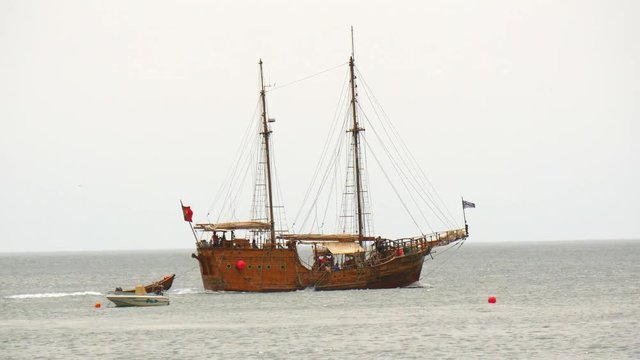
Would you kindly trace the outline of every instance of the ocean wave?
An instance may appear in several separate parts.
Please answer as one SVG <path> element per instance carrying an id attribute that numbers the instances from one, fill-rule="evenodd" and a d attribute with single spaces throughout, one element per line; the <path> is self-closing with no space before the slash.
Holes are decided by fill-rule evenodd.
<path id="1" fill-rule="evenodd" d="M 103 295 L 102 293 L 93 291 L 82 291 L 84 292 L 60 293 L 50 293 L 28 294 L 22 294 L 7 296 L 3 297 L 6 299 L 21 299 L 44 298 L 53 298 L 73 296 Z"/>

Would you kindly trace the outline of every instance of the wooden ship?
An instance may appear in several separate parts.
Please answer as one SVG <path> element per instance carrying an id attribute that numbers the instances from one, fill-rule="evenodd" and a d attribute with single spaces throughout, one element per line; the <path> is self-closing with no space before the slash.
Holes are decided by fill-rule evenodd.
<path id="1" fill-rule="evenodd" d="M 261 155 L 259 172 L 263 181 L 261 185 L 265 218 L 256 218 L 246 221 L 205 222 L 192 224 L 191 209 L 182 206 L 196 239 L 196 252 L 191 256 L 198 261 L 204 288 L 211 291 L 273 292 L 291 291 L 309 288 L 318 290 L 375 289 L 404 287 L 419 281 L 425 258 L 437 247 L 466 240 L 468 233 L 468 226 L 457 228 L 395 239 L 386 238 L 367 232 L 366 192 L 364 188 L 362 156 L 362 129 L 358 116 L 356 76 L 353 53 L 349 60 L 349 83 L 344 86 L 350 94 L 346 124 L 351 147 L 348 154 L 351 180 L 351 191 L 354 231 L 330 234 L 322 233 L 289 233 L 277 229 L 274 217 L 274 191 L 271 128 L 272 119 L 268 118 L 265 86 L 261 59 L 259 63 L 260 73 L 260 119 L 259 134 Z M 311 254 L 308 262 L 304 262 L 299 250 L 304 245 Z M 237 235 L 243 231 L 246 235 Z"/>

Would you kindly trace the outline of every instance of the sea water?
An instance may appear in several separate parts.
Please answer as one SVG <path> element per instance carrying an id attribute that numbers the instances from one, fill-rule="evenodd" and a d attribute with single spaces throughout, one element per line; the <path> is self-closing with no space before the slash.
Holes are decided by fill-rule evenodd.
<path id="1" fill-rule="evenodd" d="M 266 294 L 203 291 L 196 260 L 190 257 L 192 250 L 90 253 L 0 254 L 0 359 L 139 358 L 202 359 L 448 359 L 527 358 L 624 359 L 640 358 L 640 241 L 603 241 L 475 244 L 470 240 L 462 246 L 439 248 L 433 259 L 427 257 L 421 281 L 410 288 L 321 292 L 310 290 Z M 117 286 L 128 287 L 157 280 L 170 273 L 178 274 L 168 294 L 171 306 L 143 308 L 115 308 L 104 295 Z M 488 304 L 487 296 L 496 296 L 497 304 Z"/>

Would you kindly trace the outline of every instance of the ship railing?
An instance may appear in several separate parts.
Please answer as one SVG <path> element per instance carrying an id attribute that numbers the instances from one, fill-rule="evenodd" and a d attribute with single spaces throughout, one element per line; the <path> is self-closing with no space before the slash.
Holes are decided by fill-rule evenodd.
<path id="1" fill-rule="evenodd" d="M 377 263 L 389 261 L 395 257 L 409 255 L 419 252 L 430 251 L 433 247 L 443 246 L 462 239 L 466 238 L 466 233 L 465 229 L 456 229 L 454 230 L 444 231 L 420 236 L 403 238 L 394 240 L 388 239 L 383 240 L 379 239 L 370 253 L 369 257 L 373 262 Z"/>
<path id="2" fill-rule="evenodd" d="M 342 264 L 340 268 L 345 270 L 368 265 L 376 265 L 388 262 L 395 258 L 419 253 L 428 254 L 433 247 L 443 246 L 462 239 L 466 238 L 466 233 L 465 229 L 447 230 L 426 235 L 396 239 L 394 240 L 377 238 L 370 250 L 365 251 L 364 262 L 358 262 L 348 265 Z M 311 268 L 316 268 L 311 264 Z M 310 264 L 315 262 L 308 261 Z"/>

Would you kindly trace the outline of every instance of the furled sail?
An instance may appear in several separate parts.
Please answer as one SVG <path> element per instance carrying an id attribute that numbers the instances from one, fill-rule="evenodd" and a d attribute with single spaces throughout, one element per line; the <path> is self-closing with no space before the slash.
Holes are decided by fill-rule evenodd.
<path id="1" fill-rule="evenodd" d="M 265 222 L 255 221 L 241 221 L 239 222 L 230 222 L 213 224 L 209 223 L 196 224 L 195 229 L 209 231 L 219 231 L 242 230 L 270 230 L 270 224 Z"/>

